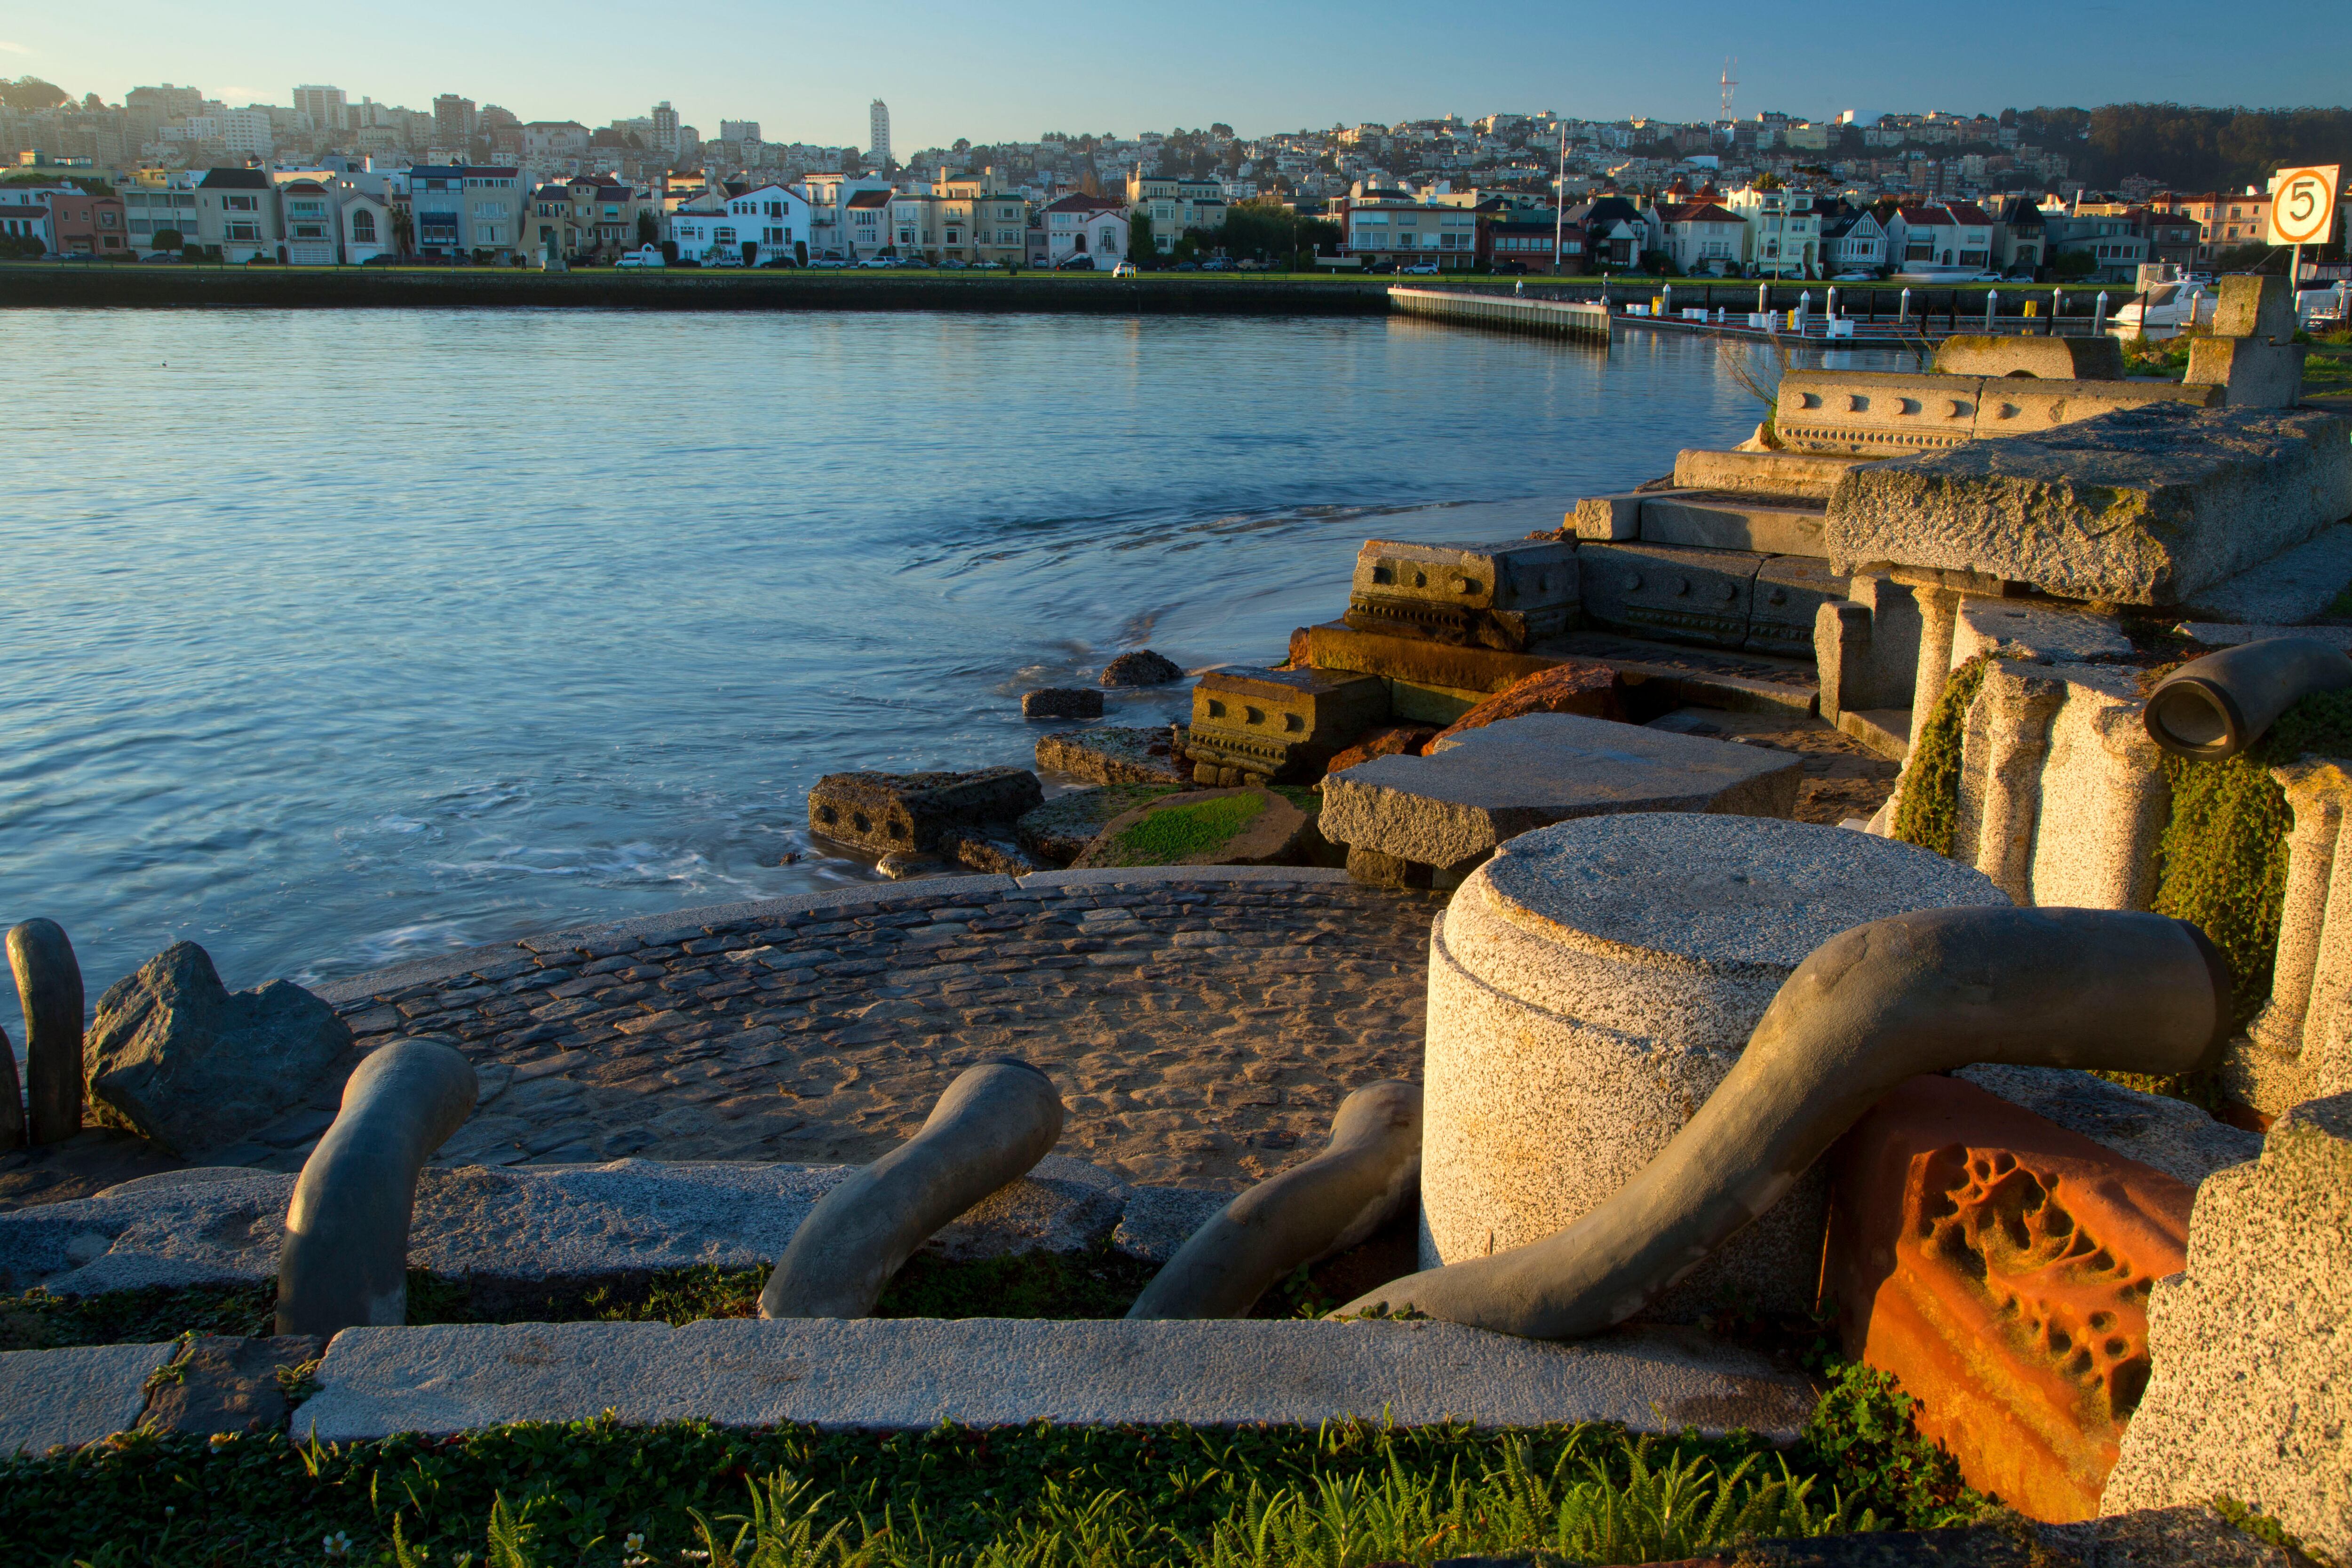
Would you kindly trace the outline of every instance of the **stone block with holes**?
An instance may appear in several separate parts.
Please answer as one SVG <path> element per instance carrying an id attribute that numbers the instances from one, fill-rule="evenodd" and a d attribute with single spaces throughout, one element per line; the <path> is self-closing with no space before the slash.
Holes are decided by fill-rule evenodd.
<path id="1" fill-rule="evenodd" d="M 824 774 L 809 792 L 809 830 L 821 837 L 877 854 L 932 851 L 949 831 L 991 824 L 1010 824 L 1043 803 L 1042 787 L 1034 774 L 1025 770 L 1003 767 L 969 772 L 939 772 L 895 774 L 868 771 Z"/>
<path id="2" fill-rule="evenodd" d="M 1389 720 L 1389 684 L 1380 677 L 1326 670 L 1234 668 L 1205 674 L 1196 685 L 1187 744 L 1195 781 L 1205 786 L 1230 786 L 1246 783 L 1307 783 L 1320 776 L 1331 759 L 1367 731 Z"/>
<path id="3" fill-rule="evenodd" d="M 1530 642 L 1571 629 L 1576 616 L 1579 581 L 1576 548 L 1572 542 L 1517 541 L 1484 545 L 1423 544 L 1374 539 L 1362 545 L 1356 566 L 1345 624 L 1357 629 L 1514 651 L 1524 650 Z"/>

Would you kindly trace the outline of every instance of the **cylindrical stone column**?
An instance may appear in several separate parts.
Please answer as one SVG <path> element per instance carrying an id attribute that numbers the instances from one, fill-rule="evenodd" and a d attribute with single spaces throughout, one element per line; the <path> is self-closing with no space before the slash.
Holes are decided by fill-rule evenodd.
<path id="1" fill-rule="evenodd" d="M 2284 789 L 2293 819 L 2287 837 L 2287 873 L 2270 999 L 2249 1030 L 2258 1045 L 2284 1056 L 2303 1057 L 2310 1024 L 2323 1023 L 2333 997 L 2315 994 L 2323 986 L 2331 993 L 2340 990 L 2348 978 L 2322 968 L 2322 952 L 2332 934 L 2338 948 L 2346 944 L 2352 910 L 2336 906 L 2331 894 L 2345 879 L 2338 873 L 2347 805 L 2352 803 L 2352 784 L 2340 763 L 2310 759 L 2272 772 Z"/>
<path id="2" fill-rule="evenodd" d="M 6 945 L 27 1030 L 26 1075 L 27 1141 L 34 1146 L 61 1142 L 78 1135 L 82 1124 L 84 988 L 76 956 L 65 931 L 54 921 L 35 918 L 14 926 L 7 933 Z"/>
<path id="3" fill-rule="evenodd" d="M 1666 1145 L 1731 1069 L 1772 997 L 1797 965 L 1827 938 L 1857 924 L 1917 910 L 2009 902 L 1983 875 L 1924 849 L 1851 830 L 1772 819 L 1706 815 L 1629 814 L 1565 822 L 1511 839 L 1457 891 L 1433 933 L 1424 1075 L 1422 1266 L 1431 1268 L 1549 1237 L 1606 1200 Z M 1771 1311 L 1811 1307 L 1826 1214 L 1824 1184 L 1816 1172 L 1654 1305 L 1653 1317 L 1691 1318 L 1727 1291 Z"/>
<path id="4" fill-rule="evenodd" d="M 2043 767 L 2049 752 L 2051 724 L 2066 695 L 2066 683 L 2031 666 L 2009 660 L 1990 660 L 1979 695 L 1987 722 L 1987 753 L 1976 866 L 2016 903 L 2032 904 L 2032 879 Z"/>

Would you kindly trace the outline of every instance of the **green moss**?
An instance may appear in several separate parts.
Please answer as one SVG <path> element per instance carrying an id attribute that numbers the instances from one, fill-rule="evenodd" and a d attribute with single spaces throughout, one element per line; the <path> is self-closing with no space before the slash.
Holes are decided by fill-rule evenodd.
<path id="1" fill-rule="evenodd" d="M 241 1336 L 273 1333 L 275 1283 L 259 1284 L 147 1289 L 82 1299 L 58 1297 L 38 1289 L 0 1299 L 0 1352 L 110 1343 L 155 1343 L 185 1334 Z"/>
<path id="2" fill-rule="evenodd" d="M 1151 812 L 1118 835 L 1105 863 L 1114 866 L 1171 865 L 1213 851 L 1229 842 L 1263 813 L 1267 799 L 1264 794 L 1255 791 L 1233 794 Z"/>
<path id="3" fill-rule="evenodd" d="M 1913 739 L 1892 837 L 1948 857 L 1953 853 L 1958 810 L 1962 741 L 1968 710 L 1981 687 L 1988 665 L 1982 654 L 1966 660 L 1952 671 L 1927 719 Z"/>

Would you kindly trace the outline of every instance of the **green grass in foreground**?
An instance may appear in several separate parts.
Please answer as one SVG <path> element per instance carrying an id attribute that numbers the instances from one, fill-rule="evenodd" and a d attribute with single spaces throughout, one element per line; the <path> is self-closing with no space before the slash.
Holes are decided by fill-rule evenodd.
<path id="1" fill-rule="evenodd" d="M 1234 794 L 1156 810 L 1122 831 L 1114 843 L 1110 863 L 1122 866 L 1168 865 L 1220 847 L 1246 828 L 1265 810 L 1265 795 L 1253 792 Z"/>
<path id="2" fill-rule="evenodd" d="M 340 1447 L 295 1443 L 278 1434 L 215 1441 L 131 1434 L 77 1454 L 0 1462 L 0 1531 L 18 1563 L 97 1568 L 223 1568 L 326 1561 L 416 1568 L 478 1561 L 497 1568 L 688 1563 L 754 1568 L 866 1564 L 1328 1565 L 1339 1568 L 1492 1552 L 1610 1563 L 1668 1560 L 1744 1539 L 1943 1523 L 1976 1516 L 1984 1503 L 1952 1482 L 1922 1492 L 1903 1446 L 1927 1453 L 1883 1379 L 1839 1380 L 1807 1440 L 1783 1455 L 1745 1436 L 1629 1439 L 1616 1428 L 1584 1425 L 1494 1434 L 1457 1427 L 1388 1430 L 1358 1422 L 1307 1428 L 937 1428 L 921 1433 L 730 1432 L 694 1423 L 631 1429 L 610 1420 L 506 1426 L 442 1440 L 406 1436 Z"/>

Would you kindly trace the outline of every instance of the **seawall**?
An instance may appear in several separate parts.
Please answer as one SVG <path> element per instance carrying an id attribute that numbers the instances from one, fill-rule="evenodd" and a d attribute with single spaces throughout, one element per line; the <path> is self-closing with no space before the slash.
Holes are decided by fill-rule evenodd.
<path id="1" fill-rule="evenodd" d="M 658 310 L 924 310 L 1108 314 L 1381 315 L 1389 310 L 1384 279 L 1267 280 L 1214 275 L 1160 274 L 1117 281 L 1106 277 L 902 274 L 851 276 L 795 271 L 619 271 L 604 268 L 561 273 L 482 268 L 299 268 L 70 263 L 0 265 L 0 307 L 430 309 L 516 307 Z"/>

